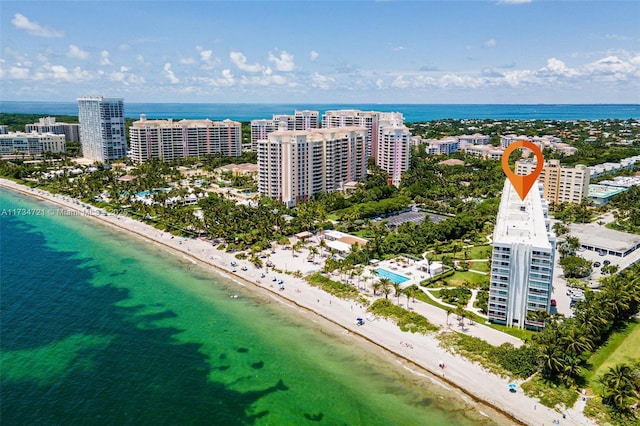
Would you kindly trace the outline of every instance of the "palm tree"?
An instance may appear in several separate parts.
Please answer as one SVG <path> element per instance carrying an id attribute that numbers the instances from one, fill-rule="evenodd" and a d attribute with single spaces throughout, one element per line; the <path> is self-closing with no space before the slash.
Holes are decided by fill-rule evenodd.
<path id="1" fill-rule="evenodd" d="M 613 406 L 619 410 L 624 410 L 628 405 L 628 399 L 636 395 L 639 391 L 637 382 L 634 378 L 634 372 L 632 368 L 625 364 L 617 364 L 606 373 L 599 380 L 603 387 L 602 392 L 602 396 L 604 401 Z"/>
<path id="2" fill-rule="evenodd" d="M 377 295 L 377 291 L 381 290 L 382 288 L 382 283 L 379 281 L 374 281 L 372 285 L 372 289 L 375 297 Z"/>
<path id="3" fill-rule="evenodd" d="M 401 285 L 398 283 L 394 282 L 391 284 L 397 298 L 397 303 L 399 306 L 399 300 L 401 293 Z"/>
<path id="4" fill-rule="evenodd" d="M 449 326 L 448 319 L 449 316 L 452 312 L 451 308 L 448 308 L 447 306 L 446 313 L 446 325 Z"/>
<path id="5" fill-rule="evenodd" d="M 588 351 L 592 351 L 593 344 L 587 336 L 585 331 L 575 326 L 569 326 L 564 332 L 560 340 L 560 344 L 566 348 L 566 352 L 570 355 L 574 355 L 576 356 Z"/>
<path id="6" fill-rule="evenodd" d="M 542 373 L 549 378 L 554 378 L 563 368 L 563 353 L 559 345 L 551 343 L 548 343 L 543 345 L 539 345 L 540 351 L 538 355 L 538 361 L 542 369 Z"/>
<path id="7" fill-rule="evenodd" d="M 385 294 L 385 298 L 388 299 L 388 296 L 391 292 L 392 287 L 392 283 L 390 279 L 386 278 L 382 278 L 381 280 L 380 278 L 381 289 L 384 294 Z"/>

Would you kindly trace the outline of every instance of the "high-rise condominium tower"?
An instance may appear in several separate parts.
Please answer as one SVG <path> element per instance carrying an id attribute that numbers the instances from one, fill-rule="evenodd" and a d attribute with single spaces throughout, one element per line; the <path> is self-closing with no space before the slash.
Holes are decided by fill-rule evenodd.
<path id="1" fill-rule="evenodd" d="M 105 163 L 126 157 L 126 138 L 123 99 L 112 99 L 99 96 L 89 96 L 78 99 L 80 131 L 80 138 L 84 157 L 91 160 Z"/>
<path id="2" fill-rule="evenodd" d="M 542 323 L 529 314 L 535 311 L 550 309 L 550 299 L 554 266 L 554 259 L 556 236 L 550 229 L 550 223 L 548 217 L 548 204 L 541 196 L 541 185 L 536 183 L 531 189 L 524 200 L 521 200 L 510 181 L 506 179 L 493 236 L 493 248 L 489 297 L 488 316 L 490 321 L 497 323 L 520 328 L 541 326 Z"/>

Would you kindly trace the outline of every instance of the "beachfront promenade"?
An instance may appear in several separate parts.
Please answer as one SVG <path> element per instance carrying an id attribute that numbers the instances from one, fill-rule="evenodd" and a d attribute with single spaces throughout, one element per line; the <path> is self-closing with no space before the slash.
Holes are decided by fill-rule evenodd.
<path id="1" fill-rule="evenodd" d="M 433 335 L 422 335 L 402 332 L 393 322 L 379 318 L 365 322 L 365 326 L 357 326 L 354 321 L 358 317 L 367 318 L 366 308 L 353 301 L 336 298 L 298 278 L 288 274 L 275 272 L 270 268 L 267 274 L 264 268 L 257 268 L 248 261 L 237 260 L 232 254 L 217 250 L 209 241 L 179 238 L 122 215 L 112 215 L 86 214 L 88 207 L 69 198 L 22 186 L 0 178 L 0 186 L 18 191 L 30 196 L 53 202 L 66 209 L 73 210 L 143 238 L 171 251 L 187 261 L 215 269 L 249 290 L 253 288 L 265 291 L 272 298 L 312 321 L 320 321 L 317 315 L 343 328 L 345 334 L 356 339 L 364 339 L 399 356 L 399 362 L 416 377 L 450 388 L 455 387 L 470 396 L 497 408 L 523 424 L 534 425 L 550 425 L 557 420 L 566 425 L 589 425 L 596 424 L 582 415 L 582 405 L 561 413 L 543 406 L 533 399 L 528 397 L 518 388 L 516 393 L 509 392 L 508 386 L 512 381 L 488 372 L 479 365 L 459 356 L 448 352 L 439 346 L 439 340 Z M 508 342 L 519 345 L 518 339 L 480 324 L 470 325 L 466 323 L 462 331 L 453 315 L 449 316 L 449 328 L 446 324 L 447 316 L 444 310 L 419 301 L 410 301 L 409 307 L 428 318 L 434 324 L 441 327 L 440 332 L 456 331 L 482 338 L 493 344 Z M 321 266 L 307 261 L 307 253 L 298 252 L 295 258 L 291 250 L 276 248 L 269 258 L 277 270 L 300 271 L 304 274 Z M 280 289 L 274 277 L 284 280 L 284 290 Z M 406 296 L 402 296 L 399 303 L 407 304 Z M 236 272 L 232 272 L 232 262 L 237 263 Z M 438 367 L 440 362 L 444 362 L 445 368 Z M 247 265 L 247 271 L 241 269 L 242 265 Z M 395 297 L 389 297 L 396 304 Z M 566 419 L 561 418 L 564 412 Z"/>

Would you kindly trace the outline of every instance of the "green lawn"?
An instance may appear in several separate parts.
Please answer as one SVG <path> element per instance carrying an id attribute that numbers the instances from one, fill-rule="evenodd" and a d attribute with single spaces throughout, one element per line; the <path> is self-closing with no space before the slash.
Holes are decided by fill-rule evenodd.
<path id="1" fill-rule="evenodd" d="M 635 319 L 623 330 L 612 334 L 605 345 L 598 350 L 588 361 L 589 368 L 585 369 L 583 375 L 591 388 L 596 394 L 599 392 L 600 386 L 598 379 L 610 368 L 617 364 L 637 361 L 640 356 L 639 347 L 640 349 L 640 320 Z"/>
<path id="2" fill-rule="evenodd" d="M 480 261 L 476 262 L 470 261 L 470 265 L 469 269 L 478 271 L 483 272 L 489 272 L 490 270 L 490 262 L 488 261 Z"/>
<path id="3" fill-rule="evenodd" d="M 528 330 L 505 326 L 497 324 L 486 324 L 487 319 L 477 315 L 473 312 L 467 311 L 467 321 L 472 320 L 479 324 L 482 324 L 494 329 L 524 340 L 531 340 L 536 333 L 536 332 Z M 424 292 L 420 291 L 416 294 L 416 299 L 429 304 L 440 308 L 444 310 L 450 309 L 452 313 L 449 318 L 450 323 L 455 318 L 455 314 L 453 314 L 454 308 L 450 308 L 429 298 Z M 446 316 L 446 312 L 442 314 Z"/>
<path id="4" fill-rule="evenodd" d="M 489 276 L 472 272 L 466 271 L 458 271 L 451 276 L 444 279 L 447 285 L 454 286 L 463 286 L 464 282 L 467 281 L 469 282 L 471 287 L 476 287 L 482 283 L 489 281 Z"/>
<path id="5" fill-rule="evenodd" d="M 487 251 L 489 254 L 489 259 L 491 253 L 492 247 L 489 245 L 479 245 L 471 248 L 458 250 L 455 254 L 457 259 L 464 259 L 464 254 L 465 250 L 468 254 L 466 259 L 487 259 Z M 443 257 L 449 256 L 453 256 L 453 252 L 440 253 L 442 254 L 435 255 L 435 260 L 442 260 Z"/>

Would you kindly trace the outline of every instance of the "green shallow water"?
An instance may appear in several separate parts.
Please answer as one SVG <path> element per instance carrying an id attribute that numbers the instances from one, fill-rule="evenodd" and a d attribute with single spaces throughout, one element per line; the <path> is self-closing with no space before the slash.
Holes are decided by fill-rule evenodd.
<path id="1" fill-rule="evenodd" d="M 3 214 L 0 218 L 0 308 L 1 416 L 3 424 L 117 424 L 400 425 L 464 425 L 509 423 L 488 409 L 462 400 L 427 379 L 409 374 L 390 356 L 375 354 L 329 326 L 313 322 L 310 314 L 299 315 L 268 298 L 252 295 L 248 290 L 158 248 L 81 217 L 61 217 Z M 0 193 L 0 212 L 18 208 L 42 208 L 46 204 L 7 191 Z M 230 299 L 230 294 L 241 294 L 239 299 Z"/>

